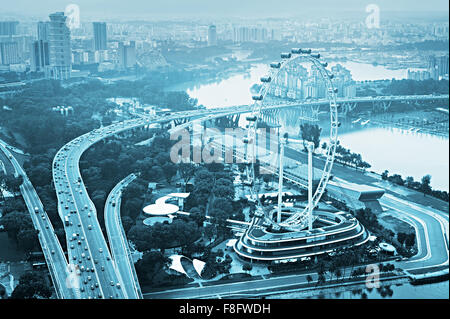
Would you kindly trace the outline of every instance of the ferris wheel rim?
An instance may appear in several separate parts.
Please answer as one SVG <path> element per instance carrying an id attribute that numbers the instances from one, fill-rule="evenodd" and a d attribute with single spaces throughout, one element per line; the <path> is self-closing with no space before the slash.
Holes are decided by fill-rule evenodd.
<path id="1" fill-rule="evenodd" d="M 278 67 L 274 68 L 272 62 L 268 75 L 272 79 L 268 82 L 263 82 L 258 94 L 262 98 L 253 102 L 252 115 L 256 120 L 248 125 L 247 135 L 248 139 L 254 139 L 253 147 L 253 157 L 251 163 L 250 178 L 254 184 L 255 179 L 256 149 L 255 150 L 258 125 L 264 105 L 264 101 L 274 80 L 289 65 L 295 61 L 299 60 L 303 60 L 311 63 L 311 70 L 313 66 L 318 69 L 322 80 L 326 86 L 326 98 L 328 101 L 330 113 L 330 130 L 329 141 L 326 148 L 326 158 L 324 166 L 322 170 L 322 175 L 312 198 L 312 207 L 316 207 L 324 193 L 331 175 L 332 166 L 334 162 L 337 142 L 338 116 L 337 105 L 337 97 L 336 90 L 332 82 L 332 76 L 326 68 L 326 66 L 319 60 L 320 56 L 312 54 L 306 51 L 308 53 L 282 54 L 282 62 L 276 62 Z M 298 226 L 303 220 L 309 209 L 309 202 L 304 210 L 294 214 L 285 220 L 278 224 L 271 219 L 270 222 L 287 228 Z M 262 206 L 257 191 L 256 193 L 256 204 L 261 209 Z M 254 185 L 250 187 L 252 195 L 255 195 Z M 292 52 L 295 50 L 302 52 L 302 49 L 293 49 Z"/>

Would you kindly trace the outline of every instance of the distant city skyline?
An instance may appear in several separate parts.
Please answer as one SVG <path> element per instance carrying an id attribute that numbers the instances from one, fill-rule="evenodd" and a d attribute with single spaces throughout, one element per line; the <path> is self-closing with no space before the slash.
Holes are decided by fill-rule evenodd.
<path id="1" fill-rule="evenodd" d="M 370 4 L 378 5 L 382 14 L 384 13 L 386 17 L 403 18 L 410 16 L 420 17 L 426 15 L 430 18 L 429 12 L 433 12 L 438 16 L 444 16 L 449 10 L 448 2 L 444 0 L 414 1 L 403 0 L 393 1 L 383 0 L 373 1 L 348 0 L 336 2 L 331 0 L 310 1 L 296 0 L 286 0 L 281 3 L 274 0 L 256 1 L 252 0 L 248 1 L 228 0 L 229 1 L 183 0 L 149 1 L 133 0 L 125 2 L 116 0 L 98 0 L 94 1 L 82 0 L 63 1 L 57 0 L 43 0 L 38 3 L 30 0 L 15 0 L 17 1 L 2 4 L 2 16 L 12 16 L 19 15 L 38 18 L 45 16 L 50 12 L 63 11 L 68 4 L 77 4 L 80 8 L 81 16 L 90 19 L 96 17 L 102 19 L 113 19 L 118 18 L 127 19 L 185 18 L 190 17 L 207 18 L 211 20 L 228 17 L 244 18 L 295 17 L 300 17 L 304 16 L 329 18 L 331 20 L 345 16 L 357 18 L 357 14 L 366 15 L 365 7 Z"/>

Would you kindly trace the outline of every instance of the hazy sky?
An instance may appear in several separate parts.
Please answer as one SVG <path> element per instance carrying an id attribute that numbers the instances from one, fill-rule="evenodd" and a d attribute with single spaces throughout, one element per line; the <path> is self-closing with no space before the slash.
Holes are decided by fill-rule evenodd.
<path id="1" fill-rule="evenodd" d="M 379 5 L 381 13 L 394 11 L 400 14 L 405 12 L 419 14 L 431 11 L 448 12 L 448 0 L 321 0 L 233 0 L 67 0 L 1 0 L 1 14 L 17 14 L 36 17 L 47 16 L 50 12 L 63 11 L 66 5 L 73 3 L 78 4 L 82 15 L 89 17 L 106 17 L 141 18 L 168 17 L 172 16 L 183 17 L 220 17 L 229 16 L 255 18 L 260 17 L 301 16 L 309 13 L 320 14 L 332 18 L 346 12 L 359 12 L 364 13 L 365 6 L 372 3 Z"/>

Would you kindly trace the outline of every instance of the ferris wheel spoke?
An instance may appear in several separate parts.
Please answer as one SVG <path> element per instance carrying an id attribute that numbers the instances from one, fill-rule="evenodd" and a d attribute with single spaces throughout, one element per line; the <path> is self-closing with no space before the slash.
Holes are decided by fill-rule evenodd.
<path id="1" fill-rule="evenodd" d="M 258 137 L 258 123 L 261 123 L 266 108 L 281 104 L 281 100 L 283 96 L 295 98 L 296 94 L 286 89 L 282 89 L 288 81 L 292 82 L 296 80 L 296 76 L 301 70 L 300 66 L 295 62 L 303 62 L 310 63 L 318 78 L 322 79 L 326 88 L 325 96 L 328 100 L 330 115 L 330 129 L 329 142 L 325 151 L 326 155 L 325 163 L 320 180 L 310 202 L 304 210 L 295 213 L 279 224 L 287 228 L 297 229 L 304 226 L 306 218 L 310 213 L 310 207 L 316 207 L 322 197 L 331 174 L 337 142 L 338 116 L 337 112 L 338 106 L 336 102 L 337 92 L 332 83 L 333 74 L 326 69 L 329 64 L 320 61 L 320 54 L 313 54 L 310 49 L 292 49 L 291 52 L 281 54 L 281 62 L 271 62 L 270 68 L 266 76 L 261 77 L 261 86 L 257 95 L 253 96 L 254 103 L 251 114 L 246 118 L 249 122 L 247 132 L 247 148 L 249 163 L 246 170 L 248 180 L 251 181 L 251 192 L 256 200 L 257 206 L 262 209 L 263 206 L 260 200 L 256 183 L 255 168 L 257 157 L 256 144 Z M 305 120 L 315 121 L 319 121 L 320 103 L 310 103 L 309 107 L 310 111 L 303 114 L 305 109 L 302 109 L 301 119 Z M 266 221 L 272 224 L 278 224 L 273 221 L 272 217 L 265 213 Z M 305 107 L 309 104 L 306 100 L 299 104 Z M 281 180 L 286 177 L 281 172 Z M 282 161 L 278 161 L 278 166 L 282 165 Z M 278 124 L 276 118 L 273 124 Z"/>

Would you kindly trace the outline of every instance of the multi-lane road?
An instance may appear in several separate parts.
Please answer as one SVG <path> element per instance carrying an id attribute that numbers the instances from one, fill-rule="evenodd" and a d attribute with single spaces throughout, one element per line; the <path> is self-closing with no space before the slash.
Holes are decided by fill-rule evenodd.
<path id="1" fill-rule="evenodd" d="M 53 177 L 58 200 L 58 208 L 60 216 L 64 224 L 68 246 L 68 253 L 71 264 L 76 265 L 80 278 L 80 292 L 84 294 L 83 297 L 92 298 L 128 298 L 123 286 L 123 282 L 116 270 L 97 218 L 95 206 L 90 199 L 84 186 L 79 170 L 79 160 L 84 150 L 88 148 L 93 138 L 99 138 L 102 131 L 98 133 L 90 133 L 82 136 L 72 141 L 59 150 L 53 162 Z"/>
<path id="2" fill-rule="evenodd" d="M 72 299 L 78 298 L 77 291 L 70 287 L 68 263 L 63 250 L 55 233 L 53 227 L 33 186 L 22 167 L 9 149 L 9 145 L 0 140 L 0 149 L 10 161 L 15 171 L 15 176 L 23 176 L 23 182 L 20 188 L 21 193 L 31 217 L 34 227 L 38 232 L 39 241 L 47 263 L 52 280 L 56 290 L 57 298 Z"/>
<path id="3" fill-rule="evenodd" d="M 128 243 L 121 221 L 120 213 L 121 199 L 123 189 L 127 187 L 131 182 L 135 180 L 137 176 L 134 174 L 130 174 L 113 188 L 110 193 L 105 204 L 104 214 L 106 230 L 111 251 L 114 260 L 118 271 L 121 276 L 123 281 L 127 283 L 124 287 L 125 287 L 129 299 L 142 299 L 142 294 Z"/>

